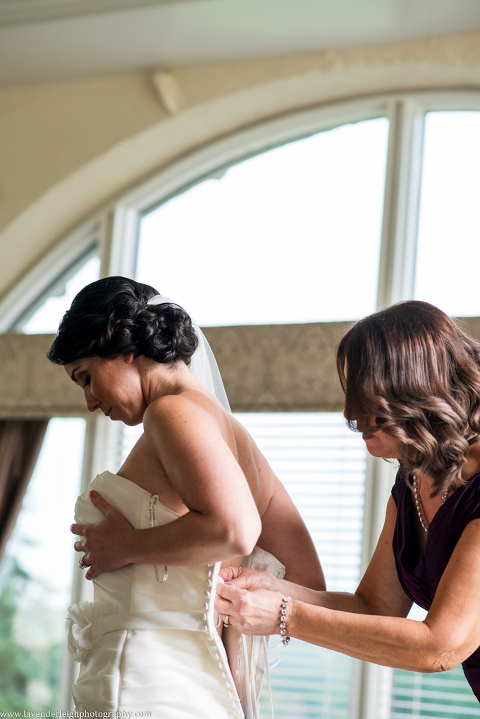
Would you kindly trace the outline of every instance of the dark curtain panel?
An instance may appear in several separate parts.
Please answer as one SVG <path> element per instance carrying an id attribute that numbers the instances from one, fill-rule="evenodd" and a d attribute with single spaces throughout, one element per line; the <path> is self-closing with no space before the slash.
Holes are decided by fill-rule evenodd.
<path id="1" fill-rule="evenodd" d="M 49 420 L 0 420 L 0 560 L 2 559 L 6 545 L 14 526 L 43 441 Z"/>

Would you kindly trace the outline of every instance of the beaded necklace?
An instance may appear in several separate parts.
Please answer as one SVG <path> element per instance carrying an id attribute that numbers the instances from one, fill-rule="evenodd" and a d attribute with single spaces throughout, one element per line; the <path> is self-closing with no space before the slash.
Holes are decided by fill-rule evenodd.
<path id="1" fill-rule="evenodd" d="M 419 487 L 417 485 L 417 479 L 415 475 L 413 478 L 413 489 L 415 501 L 416 509 L 419 520 L 422 527 L 427 534 L 428 528 L 426 525 L 426 517 L 421 500 L 419 491 Z M 448 493 L 448 488 L 442 493 L 442 500 L 441 507 L 445 503 Z"/>

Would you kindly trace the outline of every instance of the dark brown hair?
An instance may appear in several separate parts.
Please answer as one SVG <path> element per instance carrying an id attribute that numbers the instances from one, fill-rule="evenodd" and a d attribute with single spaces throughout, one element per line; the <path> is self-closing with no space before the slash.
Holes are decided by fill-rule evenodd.
<path id="1" fill-rule="evenodd" d="M 124 277 L 114 276 L 98 280 L 88 285 L 79 292 L 61 321 L 56 337 L 46 357 L 55 364 L 64 365 L 83 357 L 96 356 L 107 358 L 132 353 L 136 356 L 143 355 L 160 363 L 172 363 L 183 360 L 188 366 L 198 344 L 198 338 L 189 315 L 180 307 L 172 303 L 149 305 L 148 301 L 158 292 L 152 287 Z"/>
<path id="2" fill-rule="evenodd" d="M 433 495 L 462 485 L 461 471 L 470 448 L 480 437 L 480 344 L 464 333 L 455 322 L 439 309 L 425 302 L 407 301 L 392 306 L 358 321 L 344 336 L 337 349 L 337 370 L 345 395 L 345 416 L 350 426 L 361 431 L 372 429 L 372 418 L 376 418 L 373 431 L 381 429 L 399 441 L 401 466 L 408 475 L 423 472 L 434 478 Z"/>

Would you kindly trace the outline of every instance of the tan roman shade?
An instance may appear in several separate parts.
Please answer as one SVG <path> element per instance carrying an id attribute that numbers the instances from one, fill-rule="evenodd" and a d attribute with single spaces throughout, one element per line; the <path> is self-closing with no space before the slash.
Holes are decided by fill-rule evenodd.
<path id="1" fill-rule="evenodd" d="M 342 411 L 343 399 L 335 369 L 334 353 L 337 343 L 351 322 L 290 325 L 244 326 L 205 328 L 205 333 L 217 358 L 233 411 L 239 412 Z M 50 335 L 27 335 L 8 333 L 0 336 L 0 418 L 46 418 L 54 416 L 81 416 L 86 414 L 83 395 L 68 378 L 62 368 L 51 365 L 44 356 L 54 337 Z M 463 327 L 480 340 L 480 318 L 468 318 L 461 321 Z"/>

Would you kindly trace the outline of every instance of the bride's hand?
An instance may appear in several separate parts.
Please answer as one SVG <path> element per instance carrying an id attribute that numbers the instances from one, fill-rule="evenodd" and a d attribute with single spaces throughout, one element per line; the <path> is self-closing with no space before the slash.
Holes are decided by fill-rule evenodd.
<path id="1" fill-rule="evenodd" d="M 268 572 L 255 570 L 250 568 L 232 567 L 221 568 L 219 573 L 224 582 L 233 582 L 237 587 L 248 590 L 261 589 L 273 589 L 273 585 L 274 579 L 273 575 Z"/>
<path id="2" fill-rule="evenodd" d="M 122 550 L 127 548 L 129 531 L 133 531 L 133 527 L 123 515 L 103 498 L 99 493 L 92 491 L 90 495 L 91 501 L 104 515 L 104 519 L 96 524 L 73 524 L 70 528 L 73 534 L 83 536 L 84 539 L 76 541 L 74 545 L 75 551 L 85 553 L 80 562 L 80 566 L 89 568 L 84 578 L 91 580 L 101 573 L 121 568 L 129 563 L 124 557 Z"/>

